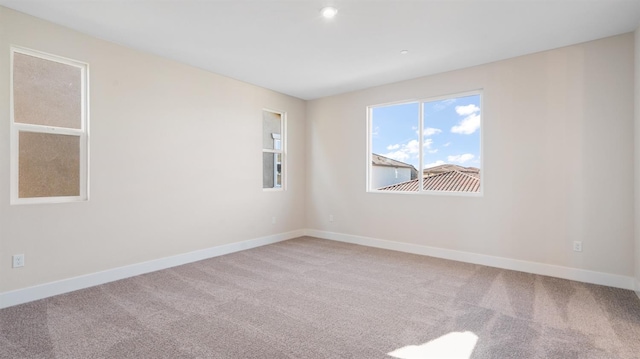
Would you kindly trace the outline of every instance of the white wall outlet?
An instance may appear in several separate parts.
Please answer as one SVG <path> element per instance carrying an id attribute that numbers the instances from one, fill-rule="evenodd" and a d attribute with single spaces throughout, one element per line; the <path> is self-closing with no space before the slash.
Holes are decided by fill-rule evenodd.
<path id="1" fill-rule="evenodd" d="M 573 251 L 580 252 L 582 252 L 582 242 L 580 241 L 574 241 L 573 244 Z"/>
<path id="2" fill-rule="evenodd" d="M 272 224 L 276 224 L 276 218 L 274 215 L 272 218 Z"/>
<path id="3" fill-rule="evenodd" d="M 334 217 L 331 213 L 329 216 L 329 222 L 333 222 L 334 221 Z"/>
<path id="4" fill-rule="evenodd" d="M 24 254 L 17 254 L 12 256 L 12 267 L 14 268 L 23 267 L 25 264 L 25 258 Z"/>

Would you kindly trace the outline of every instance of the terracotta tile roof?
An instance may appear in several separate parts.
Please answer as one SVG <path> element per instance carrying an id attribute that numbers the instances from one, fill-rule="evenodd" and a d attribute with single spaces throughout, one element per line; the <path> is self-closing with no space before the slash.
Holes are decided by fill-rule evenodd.
<path id="1" fill-rule="evenodd" d="M 463 192 L 479 192 L 480 188 L 480 184 L 479 173 L 475 174 L 469 174 L 460 172 L 456 170 L 445 172 L 426 177 L 423 180 L 423 189 L 427 191 L 440 191 Z M 418 191 L 418 179 L 408 181 L 380 188 L 377 190 L 386 191 Z"/>

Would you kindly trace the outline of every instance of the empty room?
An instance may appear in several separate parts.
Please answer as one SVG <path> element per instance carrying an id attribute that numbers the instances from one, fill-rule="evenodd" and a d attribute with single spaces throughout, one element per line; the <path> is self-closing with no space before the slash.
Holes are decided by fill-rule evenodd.
<path id="1" fill-rule="evenodd" d="M 32 1 L 0 0 L 0 358 L 640 358 L 640 2 L 635 0 L 285 1 L 268 0 Z"/>

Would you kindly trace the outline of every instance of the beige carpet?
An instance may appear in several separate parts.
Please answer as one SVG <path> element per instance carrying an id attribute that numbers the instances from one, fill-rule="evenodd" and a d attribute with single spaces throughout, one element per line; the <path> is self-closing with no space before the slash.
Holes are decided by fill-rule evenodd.
<path id="1" fill-rule="evenodd" d="M 194 263 L 1 310 L 0 315 L 0 358 L 410 358 L 441 357 L 446 354 L 469 358 L 640 358 L 640 300 L 630 291 L 456 262 L 305 237 Z"/>

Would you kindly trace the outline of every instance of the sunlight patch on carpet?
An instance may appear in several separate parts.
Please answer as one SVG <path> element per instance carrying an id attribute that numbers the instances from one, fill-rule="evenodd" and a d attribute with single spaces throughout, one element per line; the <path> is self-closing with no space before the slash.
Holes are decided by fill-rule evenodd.
<path id="1" fill-rule="evenodd" d="M 478 336 L 471 332 L 468 331 L 464 332 L 451 332 L 421 345 L 411 345 L 400 348 L 388 353 L 389 356 L 400 359 L 445 358 L 469 359 L 473 351 L 478 340 Z"/>

